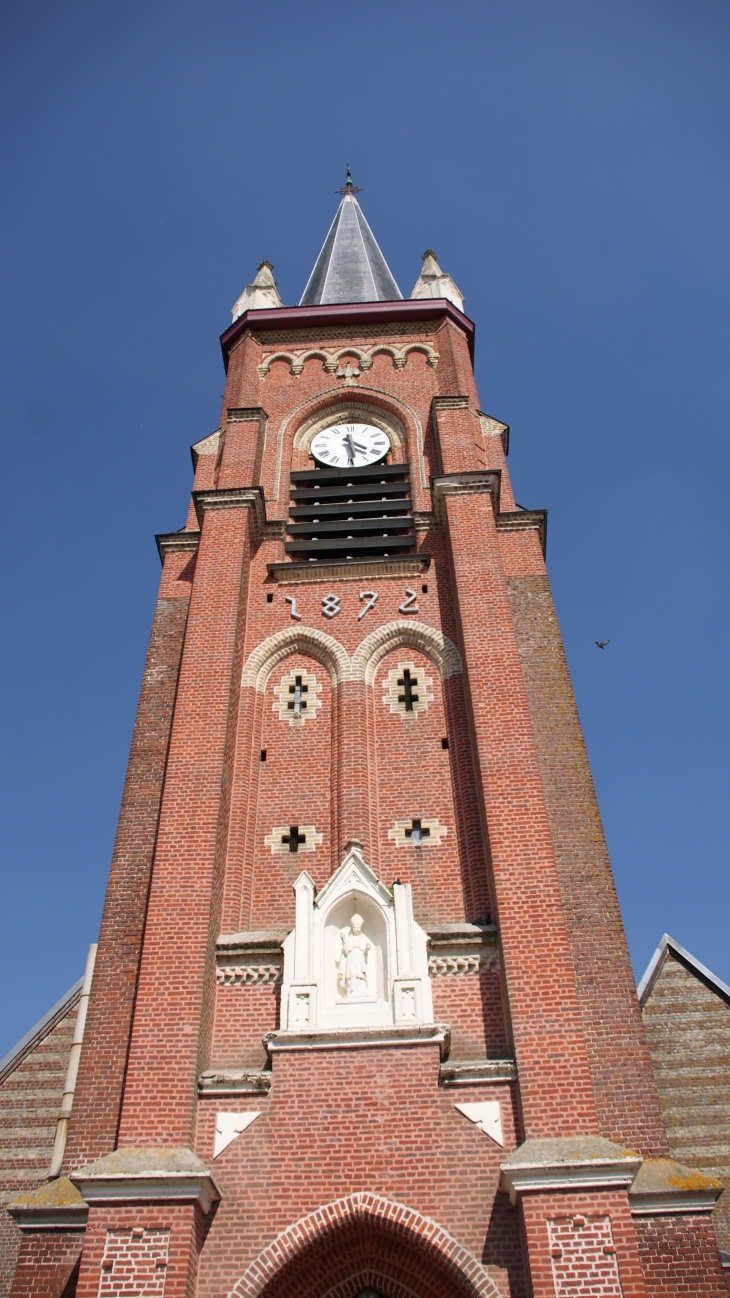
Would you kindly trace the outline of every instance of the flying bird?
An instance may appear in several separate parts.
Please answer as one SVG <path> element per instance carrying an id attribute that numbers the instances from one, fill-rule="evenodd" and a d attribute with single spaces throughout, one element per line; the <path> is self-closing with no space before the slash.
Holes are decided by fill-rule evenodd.
<path id="1" fill-rule="evenodd" d="M 595 643 L 598 647 L 602 649 L 610 642 L 608 638 L 599 642 L 597 640 Z"/>

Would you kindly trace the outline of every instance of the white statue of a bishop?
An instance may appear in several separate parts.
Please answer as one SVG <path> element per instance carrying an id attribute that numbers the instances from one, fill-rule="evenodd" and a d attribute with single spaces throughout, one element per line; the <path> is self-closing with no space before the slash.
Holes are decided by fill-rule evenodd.
<path id="1" fill-rule="evenodd" d="M 351 917 L 350 926 L 340 930 L 340 952 L 338 958 L 338 990 L 341 996 L 349 998 L 365 998 L 371 995 L 370 983 L 373 973 L 371 956 L 373 945 L 363 932 L 363 918 L 357 913 Z"/>

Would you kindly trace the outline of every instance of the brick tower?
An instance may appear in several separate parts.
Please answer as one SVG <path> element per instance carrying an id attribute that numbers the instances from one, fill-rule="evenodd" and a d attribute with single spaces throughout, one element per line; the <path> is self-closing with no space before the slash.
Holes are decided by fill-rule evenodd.
<path id="1" fill-rule="evenodd" d="M 185 528 L 157 538 L 163 569 L 131 753 L 86 1019 L 77 1030 L 49 1181 L 10 1207 L 24 1235 L 13 1295 L 195 1298 L 355 1298 L 363 1292 L 395 1298 L 635 1298 L 726 1293 L 710 1216 L 720 1185 L 670 1160 L 604 840 L 544 564 L 546 514 L 516 507 L 506 467 L 508 427 L 480 411 L 473 374 L 474 331 L 456 286 L 429 251 L 411 298 L 404 301 L 364 217 L 348 175 L 340 206 L 298 308 L 283 307 L 267 262 L 239 299 L 221 343 L 227 376 L 220 426 L 193 447 L 195 480 Z"/>

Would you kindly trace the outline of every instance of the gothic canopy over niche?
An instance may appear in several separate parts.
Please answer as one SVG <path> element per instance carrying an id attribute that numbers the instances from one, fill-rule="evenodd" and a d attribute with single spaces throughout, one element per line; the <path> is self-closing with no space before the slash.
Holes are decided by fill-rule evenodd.
<path id="1" fill-rule="evenodd" d="M 357 848 L 353 848 L 316 898 L 313 880 L 304 870 L 294 884 L 296 900 L 296 926 L 284 941 L 284 972 L 282 998 L 282 1029 L 293 1032 L 432 1023 L 433 1016 L 426 933 L 414 920 L 410 885 L 396 882 L 390 891 L 379 881 Z"/>

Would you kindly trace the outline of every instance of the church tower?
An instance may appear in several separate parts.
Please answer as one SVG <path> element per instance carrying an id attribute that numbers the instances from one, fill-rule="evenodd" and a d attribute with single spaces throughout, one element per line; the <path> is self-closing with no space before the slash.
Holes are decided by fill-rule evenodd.
<path id="1" fill-rule="evenodd" d="M 194 487 L 184 529 L 157 537 L 162 571 L 86 1016 L 62 1110 L 49 1182 L 10 1206 L 24 1237 L 14 1293 L 95 1298 L 358 1298 L 653 1298 L 726 1293 L 710 1217 L 720 1185 L 670 1160 L 606 849 L 545 568 L 546 513 L 516 506 L 506 465 L 509 428 L 480 408 L 473 372 L 474 331 L 459 290 L 429 249 L 414 291 L 404 300 L 365 218 L 349 175 L 338 210 L 298 306 L 283 306 L 268 262 L 239 298 L 221 343 L 227 378 L 220 424 L 193 447 Z"/>

